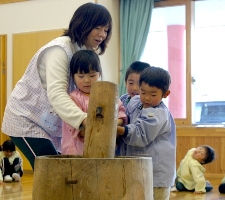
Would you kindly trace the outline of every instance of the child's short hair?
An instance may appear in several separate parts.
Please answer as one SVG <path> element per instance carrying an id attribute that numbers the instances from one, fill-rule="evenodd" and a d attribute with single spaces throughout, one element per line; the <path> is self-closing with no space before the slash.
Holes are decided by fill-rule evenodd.
<path id="1" fill-rule="evenodd" d="M 79 50 L 81 51 L 77 51 L 73 56 L 70 62 L 70 73 L 73 75 L 77 73 L 88 73 L 92 70 L 100 73 L 100 76 L 102 76 L 102 70 L 99 57 L 98 56 L 93 50 Z"/>
<path id="2" fill-rule="evenodd" d="M 128 76 L 132 73 L 142 74 L 141 73 L 142 71 L 147 68 L 150 67 L 150 64 L 144 62 L 138 61 L 133 62 L 131 65 L 130 65 L 126 71 L 125 78 L 125 82 L 127 82 Z"/>
<path id="3" fill-rule="evenodd" d="M 0 149 L 2 151 L 8 151 L 12 152 L 15 151 L 15 144 L 11 141 L 13 140 L 6 140 L 2 145 Z"/>
<path id="4" fill-rule="evenodd" d="M 213 148 L 207 145 L 202 145 L 200 146 L 204 148 L 206 152 L 206 156 L 204 160 L 204 163 L 201 164 L 206 164 L 212 162 L 214 159 L 215 161 L 215 152 Z"/>
<path id="5" fill-rule="evenodd" d="M 152 67 L 147 68 L 141 73 L 139 83 L 141 86 L 142 82 L 143 82 L 147 84 L 152 87 L 156 87 L 162 90 L 163 94 L 169 90 L 169 87 L 171 83 L 171 80 L 170 75 L 168 71 L 163 69 L 163 68 L 151 66 Z"/>

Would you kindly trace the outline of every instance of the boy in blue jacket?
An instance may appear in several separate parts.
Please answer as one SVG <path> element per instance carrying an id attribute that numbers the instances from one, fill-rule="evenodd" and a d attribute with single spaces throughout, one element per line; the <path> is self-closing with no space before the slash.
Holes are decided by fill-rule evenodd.
<path id="1" fill-rule="evenodd" d="M 176 129 L 174 120 L 166 105 L 162 101 L 162 99 L 167 97 L 170 93 L 169 88 L 171 81 L 168 71 L 158 67 L 148 67 L 141 73 L 139 82 L 140 88 L 140 95 L 137 95 L 132 98 L 127 106 L 126 114 L 127 114 L 130 121 L 129 124 L 123 127 L 119 126 L 117 128 L 117 132 L 120 142 L 120 155 L 125 156 L 142 156 L 152 157 L 153 167 L 153 178 L 154 200 L 169 200 L 170 193 L 170 189 L 174 182 L 176 174 Z"/>

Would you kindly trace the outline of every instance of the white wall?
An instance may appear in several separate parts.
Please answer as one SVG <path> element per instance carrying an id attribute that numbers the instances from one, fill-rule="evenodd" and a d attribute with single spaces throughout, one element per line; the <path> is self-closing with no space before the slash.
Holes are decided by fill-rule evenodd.
<path id="1" fill-rule="evenodd" d="M 104 80 L 110 81 L 118 84 L 119 58 L 119 0 L 30 0 L 28 1 L 15 3 L 5 4 L 0 4 L 0 35 L 7 35 L 7 96 L 9 96 L 12 90 L 12 62 L 13 58 L 12 51 L 12 35 L 15 33 L 20 33 L 38 31 L 56 29 L 67 28 L 70 20 L 75 10 L 81 5 L 88 2 L 98 3 L 104 5 L 110 12 L 112 16 L 113 20 L 113 33 L 112 38 L 104 55 L 100 57 L 103 69 L 103 76 Z"/>

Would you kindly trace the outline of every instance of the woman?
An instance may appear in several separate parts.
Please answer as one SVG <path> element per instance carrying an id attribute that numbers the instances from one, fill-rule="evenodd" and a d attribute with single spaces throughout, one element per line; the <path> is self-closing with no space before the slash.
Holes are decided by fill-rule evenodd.
<path id="1" fill-rule="evenodd" d="M 38 50 L 30 62 L 23 76 L 17 84 L 11 94 L 6 106 L 2 126 L 2 131 L 9 136 L 16 145 L 23 153 L 29 161 L 34 170 L 34 160 L 36 156 L 47 155 L 57 155 L 61 150 L 61 119 L 78 130 L 80 126 L 85 126 L 87 114 L 82 112 L 74 103 L 68 95 L 74 88 L 73 82 L 70 76 L 69 65 L 72 55 L 77 51 L 84 49 L 91 49 L 97 51 L 99 55 L 103 54 L 111 37 L 112 25 L 112 19 L 108 10 L 101 5 L 92 3 L 86 3 L 78 8 L 75 12 L 70 22 L 69 27 L 62 36 L 53 40 Z"/>

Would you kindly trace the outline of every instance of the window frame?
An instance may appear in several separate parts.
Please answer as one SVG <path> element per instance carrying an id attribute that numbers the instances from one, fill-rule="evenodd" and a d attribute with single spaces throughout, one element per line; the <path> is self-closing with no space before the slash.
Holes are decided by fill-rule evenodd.
<path id="1" fill-rule="evenodd" d="M 194 16 L 194 2 L 190 0 L 166 0 L 168 1 L 155 2 L 154 4 L 154 8 L 163 7 L 181 6 L 185 6 L 185 16 L 186 36 L 186 118 L 175 118 L 176 125 L 179 126 L 195 126 L 193 125 L 192 124 L 192 100 L 191 87 L 192 83 L 191 72 L 191 33 L 193 28 Z"/>

